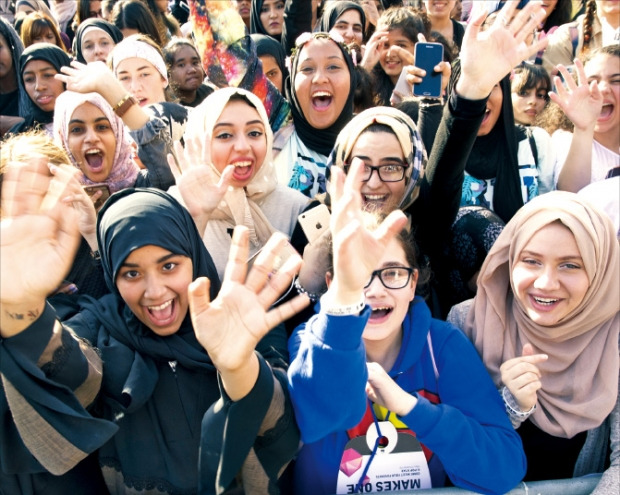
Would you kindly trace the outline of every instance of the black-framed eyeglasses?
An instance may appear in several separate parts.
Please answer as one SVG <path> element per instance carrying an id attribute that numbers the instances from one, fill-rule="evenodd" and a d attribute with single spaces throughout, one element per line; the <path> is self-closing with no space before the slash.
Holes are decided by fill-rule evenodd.
<path id="1" fill-rule="evenodd" d="M 374 171 L 377 171 L 380 179 L 384 182 L 398 182 L 403 180 L 405 174 L 406 166 L 399 164 L 393 164 L 377 166 L 373 166 L 365 164 L 364 167 L 364 172 L 362 180 L 364 182 L 369 181 Z M 345 173 L 348 174 L 350 168 L 350 164 L 345 164 L 344 169 Z"/>
<path id="2" fill-rule="evenodd" d="M 409 283 L 414 270 L 413 268 L 396 266 L 397 267 L 387 267 L 373 271 L 369 280 L 364 287 L 366 289 L 371 285 L 375 277 L 378 277 L 384 287 L 388 289 L 399 289 L 404 287 Z"/>

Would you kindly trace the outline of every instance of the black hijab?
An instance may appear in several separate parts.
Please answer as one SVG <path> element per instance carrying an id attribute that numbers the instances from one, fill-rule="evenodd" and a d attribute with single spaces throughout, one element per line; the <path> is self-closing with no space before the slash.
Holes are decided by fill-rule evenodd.
<path id="1" fill-rule="evenodd" d="M 360 16 L 364 39 L 365 40 L 366 15 L 362 7 L 358 4 L 351 1 L 339 1 L 328 3 L 322 14 L 319 26 L 319 31 L 328 32 L 334 27 L 339 17 L 344 13 L 350 10 L 355 10 L 359 12 Z"/>
<path id="2" fill-rule="evenodd" d="M 356 71 L 351 57 L 346 47 L 341 43 L 334 40 L 325 31 L 315 33 L 305 33 L 297 39 L 307 36 L 307 41 L 300 46 L 296 47 L 291 59 L 291 72 L 285 84 L 285 90 L 287 99 L 290 103 L 295 130 L 301 140 L 307 147 L 324 155 L 329 156 L 339 133 L 353 116 L 354 93 L 356 86 Z M 316 39 L 331 39 L 341 51 L 348 68 L 350 76 L 350 89 L 343 110 L 335 122 L 330 126 L 324 129 L 316 129 L 308 123 L 304 115 L 294 90 L 294 82 L 299 60 L 299 56 L 305 45 Z"/>
<path id="3" fill-rule="evenodd" d="M 220 283 L 215 266 L 204 244 L 188 211 L 169 194 L 154 188 L 127 188 L 112 195 L 99 212 L 97 224 L 97 235 L 104 277 L 111 294 L 100 299 L 93 310 L 109 334 L 144 357 L 159 360 L 176 360 L 186 368 L 195 369 L 213 369 L 210 358 L 195 336 L 188 312 L 178 332 L 166 337 L 158 336 L 140 322 L 122 299 L 115 283 L 116 276 L 127 256 L 134 250 L 147 245 L 155 245 L 190 258 L 193 264 L 193 279 L 202 276 L 208 277 L 211 282 L 210 294 L 212 301 L 219 291 Z"/>
<path id="4" fill-rule="evenodd" d="M 269 34 L 265 29 L 260 18 L 260 15 L 264 0 L 252 0 L 251 6 L 250 21 L 250 34 L 261 34 L 271 37 L 279 42 L 281 41 L 281 35 L 274 36 Z"/>
<path id="5" fill-rule="evenodd" d="M 123 38 L 122 32 L 113 24 L 103 19 L 95 18 L 89 18 L 81 23 L 78 27 L 73 40 L 72 50 L 76 60 L 82 63 L 86 63 L 82 53 L 82 38 L 87 28 L 94 27 L 101 29 L 109 35 L 113 39 L 114 44 L 118 44 Z"/>
<path id="6" fill-rule="evenodd" d="M 504 222 L 508 222 L 520 207 L 524 205 L 521 190 L 521 181 L 519 173 L 518 154 L 518 143 L 524 136 L 523 127 L 515 124 L 511 96 L 510 74 L 508 74 L 499 83 L 503 98 L 500 114 L 494 127 L 487 135 L 477 137 L 474 143 L 468 160 L 465 169 L 471 176 L 486 180 L 495 178 L 493 198 L 493 210 Z M 450 81 L 449 93 L 456 84 L 460 75 L 460 62 L 458 58 L 453 64 L 453 70 Z"/>
<path id="7" fill-rule="evenodd" d="M 38 43 L 30 46 L 25 49 L 19 59 L 19 75 L 18 79 L 20 90 L 27 94 L 25 88 L 23 79 L 23 75 L 26 65 L 33 60 L 42 60 L 50 63 L 60 74 L 60 68 L 64 66 L 70 66 L 71 59 L 69 55 L 57 46 L 49 43 Z M 31 127 L 35 124 L 47 124 L 53 122 L 54 111 L 47 112 L 43 111 L 31 98 L 28 98 L 28 103 L 25 112 L 22 116 L 25 120 L 23 130 L 27 127 Z"/>
<path id="8" fill-rule="evenodd" d="M 288 69 L 286 65 L 286 54 L 281 43 L 275 40 L 273 37 L 262 34 L 252 34 L 251 37 L 255 44 L 258 57 L 266 55 L 273 56 L 282 73 L 282 81 L 284 83 L 289 75 Z"/>
<path id="9" fill-rule="evenodd" d="M 23 115 L 30 99 L 25 91 L 23 91 L 19 84 L 19 59 L 24 50 L 24 47 L 21 39 L 11 24 L 1 17 L 0 18 L 0 33 L 5 39 L 7 44 L 10 48 L 13 67 L 17 85 L 19 97 L 17 105 L 18 111 L 18 115 Z"/>

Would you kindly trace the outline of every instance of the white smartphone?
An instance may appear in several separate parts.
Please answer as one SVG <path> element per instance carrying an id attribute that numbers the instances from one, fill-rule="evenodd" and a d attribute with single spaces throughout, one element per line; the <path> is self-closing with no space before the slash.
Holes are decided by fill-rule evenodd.
<path id="1" fill-rule="evenodd" d="M 299 215 L 298 220 L 309 243 L 312 243 L 321 236 L 323 232 L 329 229 L 331 213 L 325 204 L 321 204 Z"/>

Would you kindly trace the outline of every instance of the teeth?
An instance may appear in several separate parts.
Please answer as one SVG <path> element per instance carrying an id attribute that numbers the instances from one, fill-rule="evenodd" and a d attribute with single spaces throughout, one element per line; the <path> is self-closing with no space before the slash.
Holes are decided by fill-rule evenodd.
<path id="1" fill-rule="evenodd" d="M 385 198 L 385 195 L 365 195 L 365 198 L 370 201 L 377 201 L 381 200 Z"/>
<path id="2" fill-rule="evenodd" d="M 173 300 L 172 299 L 158 306 L 148 306 L 148 309 L 156 311 L 165 309 L 167 307 L 172 304 Z"/>
<path id="3" fill-rule="evenodd" d="M 542 304 L 547 304 L 549 305 L 554 303 L 558 301 L 558 299 L 550 299 L 544 298 L 534 297 L 534 299 L 537 303 Z"/>
<path id="4" fill-rule="evenodd" d="M 319 91 L 314 93 L 313 93 L 312 97 L 330 97 L 332 96 L 331 93 L 324 91 Z"/>
<path id="5" fill-rule="evenodd" d="M 373 311 L 377 311 L 384 310 L 386 311 L 392 309 L 389 307 L 375 307 L 377 308 L 372 308 Z"/>
<path id="6" fill-rule="evenodd" d="M 101 151 L 97 149 L 92 149 L 85 152 L 86 155 L 97 154 L 101 154 Z"/>
<path id="7" fill-rule="evenodd" d="M 251 166 L 252 161 L 239 161 L 232 164 L 236 167 L 247 167 Z"/>

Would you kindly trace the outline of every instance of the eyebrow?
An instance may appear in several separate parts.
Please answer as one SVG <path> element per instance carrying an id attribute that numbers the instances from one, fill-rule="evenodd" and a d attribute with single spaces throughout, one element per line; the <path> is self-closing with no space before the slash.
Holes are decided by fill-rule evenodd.
<path id="1" fill-rule="evenodd" d="M 253 120 L 245 123 L 245 125 L 254 125 L 259 124 L 264 125 L 262 121 L 257 119 L 258 120 Z M 233 123 L 223 122 L 219 122 L 221 123 L 217 123 L 214 127 L 215 128 L 222 126 L 234 126 L 234 124 Z"/>
<path id="2" fill-rule="evenodd" d="M 337 55 L 336 54 L 326 57 L 329 59 L 336 59 L 342 61 L 344 61 L 344 59 L 341 55 Z M 314 62 L 314 59 L 312 58 L 307 58 L 302 60 L 301 59 L 300 64 L 303 63 L 304 63 L 309 61 Z"/>
<path id="3" fill-rule="evenodd" d="M 85 121 L 78 119 L 71 119 L 68 124 L 69 126 L 75 123 L 85 123 Z M 107 117 L 103 116 L 95 119 L 94 122 L 107 121 L 109 122 L 109 119 Z"/>
<path id="4" fill-rule="evenodd" d="M 379 162 L 391 161 L 396 162 L 397 162 L 404 165 L 406 163 L 402 158 L 398 157 L 391 157 L 387 156 L 389 157 L 384 157 L 380 158 Z M 370 157 L 363 155 L 352 155 L 351 158 L 358 158 L 364 160 L 371 160 Z"/>
<path id="5" fill-rule="evenodd" d="M 561 261 L 574 260 L 583 260 L 582 256 L 579 254 L 572 254 L 574 255 L 569 255 L 556 258 L 556 259 Z M 528 250 L 524 250 L 520 253 L 523 254 L 533 256 L 543 257 L 543 254 Z"/>
<path id="6" fill-rule="evenodd" d="M 162 257 L 157 260 L 156 261 L 157 264 L 163 263 L 171 258 L 178 256 L 185 256 L 181 254 L 171 253 Z M 124 262 L 121 266 L 122 267 L 139 267 L 139 264 L 131 263 Z"/>
<path id="7" fill-rule="evenodd" d="M 151 68 L 147 65 L 140 67 L 135 71 L 137 72 L 148 69 L 150 69 Z M 123 73 L 127 73 L 130 71 L 126 70 L 121 70 L 117 72 L 120 74 Z"/>

